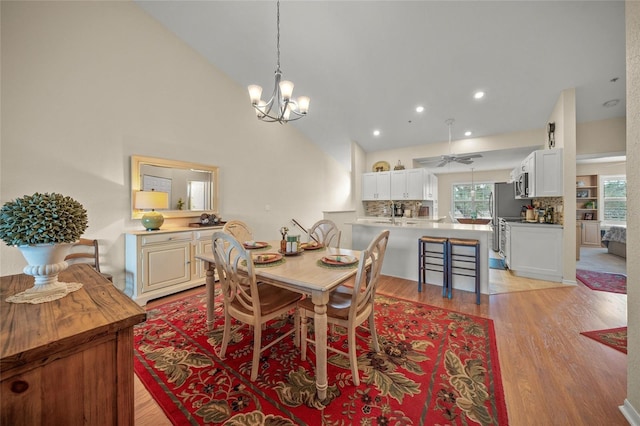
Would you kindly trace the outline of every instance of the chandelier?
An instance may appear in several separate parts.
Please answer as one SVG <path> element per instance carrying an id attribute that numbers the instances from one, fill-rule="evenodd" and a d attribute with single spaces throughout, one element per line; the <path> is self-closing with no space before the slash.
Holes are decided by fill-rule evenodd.
<path id="1" fill-rule="evenodd" d="M 275 86 L 271 98 L 266 102 L 261 99 L 262 91 L 262 87 L 257 85 L 249 85 L 248 89 L 252 106 L 255 108 L 258 119 L 268 122 L 278 122 L 282 124 L 291 121 L 299 119 L 306 116 L 309 108 L 310 98 L 306 96 L 301 96 L 296 100 L 292 99 L 292 94 L 294 86 L 293 82 L 282 79 L 282 73 L 280 69 L 280 19 L 279 6 L 280 2 L 278 0 L 277 5 L 277 67 L 275 73 Z"/>

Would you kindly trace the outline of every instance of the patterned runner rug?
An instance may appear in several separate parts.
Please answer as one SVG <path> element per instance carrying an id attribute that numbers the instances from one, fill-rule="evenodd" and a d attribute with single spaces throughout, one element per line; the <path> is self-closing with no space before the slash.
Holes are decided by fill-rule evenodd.
<path id="1" fill-rule="evenodd" d="M 627 354 L 627 327 L 619 327 L 610 329 L 582 332 L 580 333 L 610 347 Z"/>
<path id="2" fill-rule="evenodd" d="M 578 269 L 576 271 L 576 276 L 580 281 L 593 290 L 596 290 L 623 294 L 627 294 L 627 288 L 626 283 L 627 279 L 626 275 L 613 273 L 601 272 Z"/>
<path id="3" fill-rule="evenodd" d="M 219 359 L 223 320 L 220 294 L 216 299 L 216 319 L 214 331 L 208 333 L 206 325 L 205 291 L 148 310 L 148 321 L 135 327 L 135 372 L 174 424 L 281 425 L 315 425 L 458 424 L 507 425 L 508 421 L 501 379 L 493 322 L 487 319 L 380 295 L 376 299 L 376 324 L 382 352 L 376 354 L 365 340 L 357 339 L 361 386 L 353 386 L 348 360 L 341 356 L 328 352 L 328 400 L 321 402 L 316 397 L 312 348 L 305 362 L 300 361 L 300 350 L 287 338 L 262 355 L 258 379 L 254 383 L 249 380 L 252 350 L 252 335 L 246 327 L 233 337 L 224 360 Z M 268 324 L 262 338 L 267 341 L 292 326 L 292 318 Z M 346 336 L 339 326 L 330 336 L 330 344 L 346 349 Z"/>

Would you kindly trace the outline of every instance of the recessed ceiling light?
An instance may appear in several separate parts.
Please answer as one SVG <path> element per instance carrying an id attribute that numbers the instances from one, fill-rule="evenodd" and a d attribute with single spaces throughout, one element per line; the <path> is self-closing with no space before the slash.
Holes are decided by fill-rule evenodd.
<path id="1" fill-rule="evenodd" d="M 373 133 L 374 136 L 378 136 L 380 135 L 380 131 L 378 130 L 374 130 Z"/>
<path id="2" fill-rule="evenodd" d="M 467 131 L 463 134 L 466 136 L 471 136 L 472 134 L 472 132 L 471 131 Z"/>
<path id="3" fill-rule="evenodd" d="M 619 99 L 614 99 L 603 103 L 603 106 L 606 107 L 613 107 L 619 104 Z"/>
<path id="4" fill-rule="evenodd" d="M 474 93 L 474 98 L 476 99 L 480 99 L 484 97 L 485 96 L 485 92 L 481 91 L 476 91 L 478 92 Z"/>
<path id="5" fill-rule="evenodd" d="M 424 107 L 422 106 L 417 106 L 416 108 L 416 112 L 420 113 L 424 111 Z"/>

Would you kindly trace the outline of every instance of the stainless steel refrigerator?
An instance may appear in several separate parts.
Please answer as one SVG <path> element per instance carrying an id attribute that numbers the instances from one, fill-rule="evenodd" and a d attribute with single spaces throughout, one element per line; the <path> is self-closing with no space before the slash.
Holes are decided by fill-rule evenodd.
<path id="1" fill-rule="evenodd" d="M 519 218 L 523 206 L 530 205 L 531 199 L 515 199 L 515 189 L 513 183 L 494 183 L 494 190 L 490 195 L 490 212 L 492 217 L 493 233 L 493 242 L 492 247 L 494 251 L 499 251 L 499 218 Z"/>

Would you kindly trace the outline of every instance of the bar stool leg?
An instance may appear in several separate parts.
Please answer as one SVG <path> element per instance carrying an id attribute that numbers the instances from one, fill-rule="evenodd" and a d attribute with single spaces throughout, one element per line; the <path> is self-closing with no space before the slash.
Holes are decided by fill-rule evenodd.
<path id="1" fill-rule="evenodd" d="M 478 240 L 458 239 L 454 239 L 453 241 L 449 240 L 448 267 L 449 294 L 448 296 L 450 300 L 452 297 L 453 278 L 454 272 L 453 259 L 454 255 L 453 250 L 455 246 L 468 247 L 474 250 L 473 256 L 460 254 L 459 257 L 465 258 L 469 258 L 473 257 L 474 261 L 473 271 L 474 269 L 474 287 L 476 298 L 476 304 L 480 304 L 481 293 L 480 292 L 480 244 Z M 458 270 L 456 274 L 470 277 L 472 276 Z M 462 262 L 469 262 L 469 260 L 464 260 L 458 259 Z M 470 270 L 465 267 L 460 268 Z"/>
<path id="2" fill-rule="evenodd" d="M 418 241 L 418 291 L 421 292 L 423 283 L 426 283 L 427 270 L 438 272 L 442 271 L 442 283 L 443 287 L 442 292 L 444 298 L 449 290 L 448 269 L 448 238 L 436 237 L 423 236 Z M 429 251 L 428 244 L 438 245 L 442 248 L 442 252 Z M 442 259 L 442 264 L 434 263 L 434 259 Z"/>
<path id="3" fill-rule="evenodd" d="M 447 297 L 451 300 L 451 286 L 452 282 L 450 278 L 450 244 L 448 238 L 443 247 L 443 297 Z"/>
<path id="4" fill-rule="evenodd" d="M 447 273 L 448 293 L 447 295 L 448 299 L 452 299 L 453 275 L 453 247 L 450 241 L 447 239 Z"/>
<path id="5" fill-rule="evenodd" d="M 418 269 L 419 267 L 418 276 L 418 292 L 422 292 L 422 285 L 424 268 L 423 257 L 423 245 L 422 241 L 418 238 Z"/>
<path id="6" fill-rule="evenodd" d="M 475 284 L 476 300 L 476 304 L 480 306 L 480 299 L 481 295 L 480 290 L 480 246 L 479 243 L 476 247 L 475 256 Z"/>

